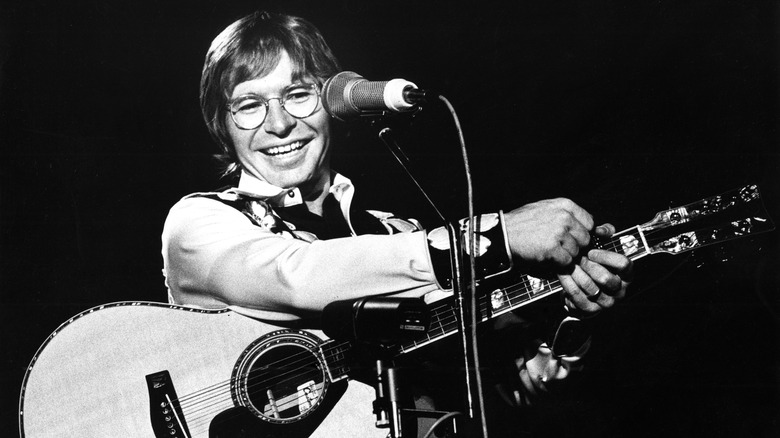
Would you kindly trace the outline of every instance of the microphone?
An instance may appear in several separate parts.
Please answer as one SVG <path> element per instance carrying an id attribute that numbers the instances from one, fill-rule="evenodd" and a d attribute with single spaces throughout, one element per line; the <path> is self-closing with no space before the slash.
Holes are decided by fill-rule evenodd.
<path id="1" fill-rule="evenodd" d="M 332 339 L 367 342 L 392 343 L 402 340 L 411 340 L 420 338 L 426 334 L 430 323 L 429 309 L 422 299 L 414 298 L 379 297 L 364 297 L 354 300 L 347 300 L 331 302 L 323 310 L 321 318 L 322 331 Z"/>
<path id="2" fill-rule="evenodd" d="M 322 98 L 324 108 L 335 119 L 342 121 L 361 116 L 376 116 L 391 112 L 399 113 L 411 111 L 417 108 L 420 103 L 425 101 L 425 92 L 421 90 L 413 83 L 403 79 L 394 79 L 387 81 L 369 81 L 354 72 L 345 71 L 337 74 L 327 80 L 323 85 Z"/>

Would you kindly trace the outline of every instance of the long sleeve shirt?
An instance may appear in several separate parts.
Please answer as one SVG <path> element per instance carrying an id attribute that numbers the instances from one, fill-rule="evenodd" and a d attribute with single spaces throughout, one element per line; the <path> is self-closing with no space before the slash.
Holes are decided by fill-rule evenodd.
<path id="1" fill-rule="evenodd" d="M 198 193 L 187 196 L 172 207 L 164 227 L 162 251 L 166 281 L 170 301 L 212 308 L 231 306 L 262 320 L 292 320 L 320 310 L 329 302 L 369 295 L 392 294 L 419 297 L 441 289 L 434 271 L 427 235 L 416 223 L 395 218 L 390 214 L 374 211 L 370 212 L 386 233 L 357 235 L 351 209 L 355 188 L 345 176 L 335 174 L 330 190 L 349 230 L 349 237 L 322 239 L 281 218 L 276 212 L 304 204 L 298 189 L 282 190 L 243 172 L 237 187 L 218 192 Z"/>

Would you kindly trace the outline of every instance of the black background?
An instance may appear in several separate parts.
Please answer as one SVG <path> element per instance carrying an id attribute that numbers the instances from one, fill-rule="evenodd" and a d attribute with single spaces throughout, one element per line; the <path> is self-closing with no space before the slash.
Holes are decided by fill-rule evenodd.
<path id="1" fill-rule="evenodd" d="M 74 314 L 101 303 L 129 300 L 165 301 L 159 236 L 168 208 L 184 194 L 222 186 L 211 155 L 216 151 L 200 118 L 197 93 L 202 59 L 213 37 L 233 20 L 260 7 L 305 16 L 321 29 L 345 68 L 371 79 L 406 78 L 446 96 L 458 111 L 470 152 L 478 211 L 511 207 L 551 196 L 570 196 L 602 221 L 611 221 L 620 229 L 650 220 L 656 211 L 695 201 L 748 183 L 759 183 L 772 216 L 780 219 L 780 158 L 778 154 L 778 7 L 771 1 L 654 1 L 440 2 L 439 6 L 410 1 L 244 2 L 139 0 L 131 2 L 81 1 L 4 3 L 0 12 L 0 269 L 3 369 L 2 430 L 14 435 L 18 394 L 24 371 L 37 348 L 58 325 Z M 585 370 L 564 389 L 561 398 L 533 412 L 523 431 L 544 436 L 779 436 L 778 235 L 776 231 L 693 259 L 683 256 L 641 260 L 633 296 L 603 318 Z M 452 127 L 443 109 L 431 103 L 411 124 L 397 130 L 431 192 L 446 212 L 462 212 L 463 179 Z M 336 167 L 366 190 L 388 195 L 377 208 L 409 213 L 429 222 L 433 217 L 368 127 L 354 127 L 337 152 Z"/>

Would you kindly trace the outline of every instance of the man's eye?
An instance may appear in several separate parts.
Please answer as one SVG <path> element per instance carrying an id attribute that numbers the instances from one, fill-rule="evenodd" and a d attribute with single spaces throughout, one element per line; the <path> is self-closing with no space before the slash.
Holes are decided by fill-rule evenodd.
<path id="1" fill-rule="evenodd" d="M 233 107 L 235 112 L 239 112 L 248 113 L 256 112 L 262 109 L 264 105 L 262 101 L 254 99 L 247 99 L 235 103 Z"/>
<path id="2" fill-rule="evenodd" d="M 287 93 L 285 100 L 288 102 L 301 102 L 305 101 L 310 98 L 313 94 L 311 90 L 307 89 L 296 89 L 291 91 Z"/>

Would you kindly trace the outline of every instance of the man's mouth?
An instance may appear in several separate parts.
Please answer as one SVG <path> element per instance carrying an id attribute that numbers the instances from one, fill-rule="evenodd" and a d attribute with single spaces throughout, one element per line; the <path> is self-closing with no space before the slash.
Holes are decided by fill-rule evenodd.
<path id="1" fill-rule="evenodd" d="M 280 146 L 273 147 L 261 150 L 261 152 L 267 155 L 272 156 L 276 156 L 291 153 L 301 149 L 307 144 L 302 141 L 296 141 L 289 144 Z"/>

